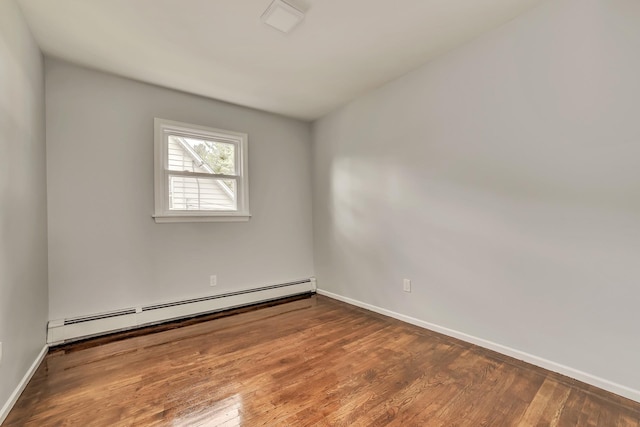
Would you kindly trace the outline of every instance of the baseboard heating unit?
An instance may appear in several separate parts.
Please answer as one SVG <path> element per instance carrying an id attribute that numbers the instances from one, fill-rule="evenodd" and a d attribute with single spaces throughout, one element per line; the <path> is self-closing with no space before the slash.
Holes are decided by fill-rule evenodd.
<path id="1" fill-rule="evenodd" d="M 50 321 L 48 323 L 47 343 L 51 346 L 110 333 L 152 325 L 169 321 L 222 311 L 299 295 L 315 293 L 316 289 L 316 278 L 310 278 L 297 281 L 242 290 L 197 298 L 123 309 L 105 313 Z"/>

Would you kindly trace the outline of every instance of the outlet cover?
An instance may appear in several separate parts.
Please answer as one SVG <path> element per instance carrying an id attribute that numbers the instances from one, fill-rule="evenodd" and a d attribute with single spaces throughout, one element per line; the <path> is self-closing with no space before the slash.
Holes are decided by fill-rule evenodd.
<path id="1" fill-rule="evenodd" d="M 411 291 L 411 280 L 409 279 L 404 279 L 403 282 L 403 290 L 410 293 Z"/>
<path id="2" fill-rule="evenodd" d="M 217 284 L 217 275 L 211 275 L 210 278 L 210 286 L 216 286 Z"/>

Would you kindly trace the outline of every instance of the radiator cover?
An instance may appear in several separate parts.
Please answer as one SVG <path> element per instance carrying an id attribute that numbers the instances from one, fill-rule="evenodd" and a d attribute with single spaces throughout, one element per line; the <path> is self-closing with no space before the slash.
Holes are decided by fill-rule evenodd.
<path id="1" fill-rule="evenodd" d="M 142 327 L 174 320 L 231 309 L 292 296 L 316 292 L 316 282 L 315 278 L 301 280 L 249 289 L 240 290 L 221 294 L 170 302 L 116 310 L 111 312 L 64 319 L 48 321 L 47 343 L 51 346 L 105 334 Z"/>

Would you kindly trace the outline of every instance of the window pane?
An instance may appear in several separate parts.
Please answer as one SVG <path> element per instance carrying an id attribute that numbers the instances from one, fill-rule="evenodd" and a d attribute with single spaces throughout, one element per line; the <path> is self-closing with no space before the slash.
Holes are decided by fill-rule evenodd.
<path id="1" fill-rule="evenodd" d="M 233 211 L 237 210 L 237 184 L 235 180 L 225 180 L 210 178 L 178 176 L 172 174 L 169 178 L 169 210 L 207 210 L 214 211 L 218 210 Z"/>
<path id="2" fill-rule="evenodd" d="M 235 175 L 235 144 L 171 135 L 168 138 L 168 170 Z"/>

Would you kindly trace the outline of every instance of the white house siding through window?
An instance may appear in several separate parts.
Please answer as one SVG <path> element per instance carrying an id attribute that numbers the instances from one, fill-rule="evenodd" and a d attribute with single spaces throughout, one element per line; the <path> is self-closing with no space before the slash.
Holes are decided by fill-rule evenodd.
<path id="1" fill-rule="evenodd" d="M 233 210 L 237 209 L 235 181 L 201 177 L 193 177 L 169 175 L 169 205 L 171 210 Z M 170 136 L 168 140 L 168 170 L 205 173 L 214 173 L 210 166 L 194 151 L 184 137 Z"/>

